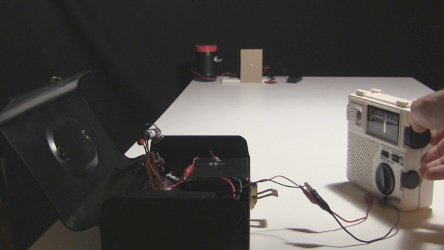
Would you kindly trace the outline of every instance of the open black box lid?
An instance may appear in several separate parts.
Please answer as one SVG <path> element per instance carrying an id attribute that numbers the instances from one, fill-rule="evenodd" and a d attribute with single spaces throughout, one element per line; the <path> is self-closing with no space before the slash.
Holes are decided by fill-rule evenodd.
<path id="1" fill-rule="evenodd" d="M 79 82 L 87 74 L 81 74 L 40 88 L 22 96 L 12 98 L 0 111 L 0 129 L 16 151 L 53 205 L 65 225 L 72 230 L 83 230 L 98 224 L 100 216 L 102 203 L 109 198 L 121 196 L 126 193 L 136 179 L 140 165 L 140 159 L 129 159 L 122 154 L 93 111 L 79 89 Z"/>

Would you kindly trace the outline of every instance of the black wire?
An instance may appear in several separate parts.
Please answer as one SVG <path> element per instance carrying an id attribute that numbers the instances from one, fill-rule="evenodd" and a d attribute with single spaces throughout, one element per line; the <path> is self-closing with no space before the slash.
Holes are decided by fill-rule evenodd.
<path id="1" fill-rule="evenodd" d="M 368 240 L 363 240 L 358 238 L 346 229 L 332 212 L 330 213 L 337 222 L 345 232 L 346 232 L 352 237 L 356 240 L 360 242 L 369 244 L 374 242 L 382 240 L 387 238 L 395 228 L 396 228 L 400 221 L 400 213 L 399 209 L 395 206 L 385 201 L 383 201 L 384 204 L 394 209 L 397 213 L 397 220 L 390 230 L 383 236 L 372 240 L 366 241 Z"/>
<path id="2" fill-rule="evenodd" d="M 373 239 L 374 240 L 363 240 L 359 238 L 354 235 L 344 227 L 333 212 L 328 206 L 326 202 L 324 202 L 327 207 L 323 209 L 330 213 L 343 230 L 351 236 L 351 237 L 360 242 L 368 244 L 378 241 L 386 239 L 398 225 L 400 221 L 400 213 L 399 209 L 395 206 L 389 203 L 388 202 L 388 198 L 384 196 L 381 200 L 383 204 L 394 209 L 397 213 L 397 219 L 395 223 L 385 235 L 381 237 Z M 296 188 L 303 189 L 305 185 L 304 186 L 298 185 L 287 185 L 271 179 L 261 179 L 261 180 L 249 183 L 251 184 L 249 185 L 245 185 L 244 187 L 240 187 L 236 192 L 253 184 L 257 184 L 257 183 L 270 181 L 274 183 L 285 187 L 292 188 Z M 319 195 L 319 199 L 323 201 L 323 200 Z M 319 206 L 319 201 L 318 199 L 318 204 Z"/>
<path id="3" fill-rule="evenodd" d="M 292 188 L 298 188 L 302 189 L 304 187 L 299 185 L 297 186 L 293 186 L 284 184 L 274 180 L 268 180 L 274 183 L 285 187 Z"/>
<path id="4" fill-rule="evenodd" d="M 368 244 L 385 239 L 390 235 L 392 231 L 396 228 L 400 221 L 400 213 L 399 209 L 395 206 L 389 203 L 388 202 L 388 197 L 382 197 L 381 202 L 385 205 L 394 209 L 397 213 L 397 220 L 391 229 L 383 236 L 369 241 L 360 239 L 358 238 L 346 229 L 338 219 L 327 203 L 317 192 L 317 191 L 309 186 L 306 182 L 304 186 L 308 189 L 308 190 L 318 206 L 333 216 L 333 217 L 344 231 L 348 233 L 351 237 L 360 242 Z M 269 180 L 280 185 L 287 187 L 296 188 L 301 188 L 302 190 L 302 186 L 298 185 L 294 186 L 291 186 L 280 183 L 273 180 Z"/>

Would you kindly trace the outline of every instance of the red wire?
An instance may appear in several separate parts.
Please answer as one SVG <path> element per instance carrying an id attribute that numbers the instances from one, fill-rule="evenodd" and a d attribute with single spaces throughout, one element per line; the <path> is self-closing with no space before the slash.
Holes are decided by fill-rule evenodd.
<path id="1" fill-rule="evenodd" d="M 301 186 L 290 179 L 284 176 L 280 175 L 275 176 L 268 179 L 264 179 L 254 182 L 250 182 L 246 184 L 242 187 L 236 190 L 233 185 L 232 182 L 225 178 L 232 186 L 233 190 L 233 197 L 235 197 L 235 193 L 240 191 L 240 190 L 248 187 L 252 185 L 260 182 L 264 182 L 271 181 L 276 178 L 282 178 L 290 182 L 297 187 L 303 187 Z M 370 209 L 371 209 L 373 202 L 373 197 L 369 194 L 365 194 L 365 198 L 368 203 L 365 216 L 361 218 L 353 220 L 349 220 L 345 219 L 336 213 L 334 212 L 332 213 L 340 219 L 348 223 L 352 223 L 360 221 L 364 221 L 368 218 Z M 226 198 L 232 195 L 226 195 L 228 196 L 224 196 L 221 198 Z"/>
<path id="2" fill-rule="evenodd" d="M 366 193 L 365 196 L 365 198 L 368 203 L 368 205 L 366 211 L 366 215 L 363 217 L 358 219 L 352 220 L 347 220 L 338 215 L 337 213 L 333 212 L 333 214 L 343 221 L 348 223 L 352 223 L 360 221 L 364 221 L 368 218 L 370 209 L 372 206 L 373 202 L 373 198 L 370 194 Z"/>
<path id="3" fill-rule="evenodd" d="M 233 196 L 235 197 L 235 193 L 239 192 L 239 191 L 248 187 L 254 184 L 260 183 L 263 182 L 271 181 L 276 178 L 283 178 L 295 185 L 297 187 L 301 187 L 301 186 L 290 179 L 284 176 L 280 175 L 276 175 L 268 179 L 262 179 L 258 181 L 252 182 L 250 182 L 237 189 L 236 188 L 233 192 Z M 231 196 L 232 195 L 228 195 L 221 197 L 222 198 L 227 198 Z"/>
<path id="4" fill-rule="evenodd" d="M 148 149 L 144 143 L 144 146 L 146 154 L 146 159 L 149 165 L 151 170 L 155 175 L 160 183 L 166 188 L 172 188 L 177 186 L 184 182 L 184 179 L 172 185 L 169 185 L 169 186 L 164 183 L 157 172 L 155 171 L 149 158 L 149 154 Z M 197 157 L 193 159 L 193 167 L 195 162 L 195 161 L 197 158 Z"/>
<path id="5" fill-rule="evenodd" d="M 298 187 L 302 187 L 301 186 L 290 179 L 284 176 L 280 175 L 277 175 L 273 177 L 267 180 L 270 181 L 276 178 L 281 178 L 285 179 L 293 184 Z"/>
<path id="6" fill-rule="evenodd" d="M 236 198 L 235 194 L 242 189 L 246 188 L 256 183 L 270 181 L 276 178 L 281 178 L 285 179 L 290 182 L 296 186 L 300 187 L 302 187 L 290 179 L 284 176 L 280 175 L 275 176 L 268 179 L 264 179 L 254 182 L 250 182 L 246 184 L 237 190 L 236 189 L 233 183 L 228 179 L 224 177 L 220 178 L 227 182 L 231 187 L 233 192 L 232 193 L 233 198 Z M 368 218 L 370 209 L 371 209 L 373 202 L 373 197 L 369 194 L 365 194 L 365 199 L 367 200 L 368 204 L 366 211 L 366 215 L 364 217 L 357 219 L 353 220 L 349 220 L 345 219 L 336 213 L 334 211 L 333 214 L 343 221 L 348 223 L 352 223 L 360 221 L 364 221 Z M 152 172 L 154 173 L 156 177 L 162 185 L 166 188 L 172 188 L 177 186 L 184 182 L 184 179 L 174 184 L 169 186 L 164 183 L 161 179 L 158 173 L 155 171 L 153 166 L 149 158 L 149 153 L 147 148 L 145 144 L 144 146 L 146 153 L 146 159 Z M 192 164 L 194 167 L 195 162 L 198 157 L 194 157 Z M 230 196 L 231 195 L 228 195 L 221 198 L 226 198 Z"/>
<path id="7" fill-rule="evenodd" d="M 154 169 L 148 156 L 147 157 L 147 161 L 149 165 L 151 170 L 156 176 L 159 181 L 162 185 L 163 186 L 166 188 L 171 188 L 175 187 L 184 182 L 183 178 L 181 181 L 180 181 L 172 185 L 166 185 L 161 179 L 159 175 Z"/>
<path id="8" fill-rule="evenodd" d="M 198 76 L 200 78 L 204 80 L 206 80 L 213 81 L 217 79 L 217 78 L 218 77 L 222 76 L 226 75 L 230 75 L 231 76 L 236 77 L 236 75 L 229 72 L 222 73 L 222 74 L 217 76 L 217 77 L 213 78 L 208 78 L 204 77 L 195 71 L 194 70 L 193 68 L 189 69 L 191 70 L 191 72 Z"/>
<path id="9" fill-rule="evenodd" d="M 233 193 L 233 198 L 237 198 L 235 197 L 236 189 L 233 183 L 228 179 L 224 177 L 221 178 L 221 179 L 229 183 L 232 189 Z"/>
<path id="10" fill-rule="evenodd" d="M 191 72 L 200 78 L 204 80 L 213 81 L 217 79 L 217 77 L 228 75 L 233 76 L 231 77 L 236 77 L 236 75 L 232 73 L 228 72 L 223 73 L 214 78 L 208 78 L 203 76 L 198 73 L 192 68 L 190 68 Z M 270 66 L 266 65 L 268 66 L 264 66 L 263 69 L 262 74 L 266 74 L 265 73 L 269 68 L 270 70 Z"/>
<path id="11" fill-rule="evenodd" d="M 250 182 L 246 184 L 237 190 L 234 185 L 228 178 L 222 177 L 221 179 L 227 182 L 231 186 L 233 195 L 232 193 L 233 198 L 236 198 L 235 194 L 242 189 L 246 188 L 256 183 L 270 181 L 276 178 L 281 178 L 285 179 L 293 184 L 298 187 L 303 187 L 283 175 L 277 175 L 275 176 L 268 179 L 264 179 L 254 182 Z M 333 214 L 343 221 L 348 223 L 352 223 L 360 221 L 364 221 L 368 218 L 370 209 L 371 209 L 373 202 L 373 197 L 369 194 L 365 194 L 365 198 L 368 203 L 365 216 L 361 218 L 353 220 L 349 220 L 345 219 L 333 211 Z M 169 186 L 164 183 L 161 179 L 158 173 L 155 171 L 149 158 L 149 153 L 146 145 L 144 143 L 144 147 L 146 152 L 146 159 L 152 172 L 153 172 L 161 184 L 166 188 L 172 188 L 177 186 L 184 182 L 184 179 L 174 184 Z M 194 167 L 195 162 L 198 157 L 194 157 L 192 164 Z M 228 195 L 221 198 L 226 198 L 230 196 Z"/>

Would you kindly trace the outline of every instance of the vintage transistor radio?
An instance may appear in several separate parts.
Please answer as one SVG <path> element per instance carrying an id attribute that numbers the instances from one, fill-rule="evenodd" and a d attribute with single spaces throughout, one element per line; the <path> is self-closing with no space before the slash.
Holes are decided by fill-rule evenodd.
<path id="1" fill-rule="evenodd" d="M 349 96 L 347 108 L 348 132 L 348 145 L 347 176 L 348 180 L 365 190 L 374 194 L 379 197 L 387 197 L 389 201 L 403 211 L 417 210 L 431 205 L 433 197 L 433 182 L 421 178 L 418 172 L 422 155 L 427 152 L 431 135 L 429 130 L 423 133 L 416 133 L 408 123 L 411 101 L 384 94 L 379 90 L 374 89 L 370 91 L 358 90 Z"/>

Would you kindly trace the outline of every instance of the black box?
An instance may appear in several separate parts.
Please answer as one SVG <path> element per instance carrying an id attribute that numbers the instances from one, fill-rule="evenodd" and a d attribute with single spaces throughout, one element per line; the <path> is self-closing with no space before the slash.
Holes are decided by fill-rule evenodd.
<path id="1" fill-rule="evenodd" d="M 23 161 L 57 212 L 64 225 L 73 230 L 80 231 L 100 224 L 102 245 L 102 249 L 249 249 L 249 231 L 250 189 L 247 185 L 250 181 L 249 155 L 246 142 L 241 136 L 166 136 L 159 143 L 151 145 L 151 152 L 157 152 L 165 161 L 166 172 L 180 173 L 198 157 L 194 164 L 194 173 L 188 181 L 174 189 L 146 190 L 147 172 L 144 166 L 145 155 L 133 159 L 127 158 L 118 148 L 90 106 L 80 90 L 80 82 L 88 74 L 82 74 L 40 88 L 24 95 L 13 98 L 0 111 L 0 129 Z M 233 188 L 222 179 L 230 177 L 238 190 L 245 185 L 241 192 L 233 193 Z M 222 159 L 222 163 L 213 165 L 210 151 Z"/>

